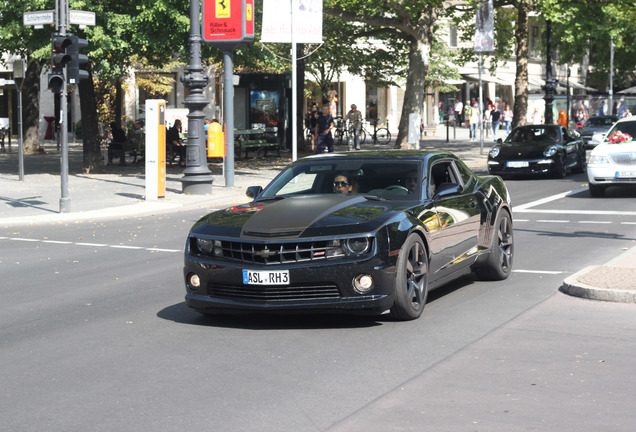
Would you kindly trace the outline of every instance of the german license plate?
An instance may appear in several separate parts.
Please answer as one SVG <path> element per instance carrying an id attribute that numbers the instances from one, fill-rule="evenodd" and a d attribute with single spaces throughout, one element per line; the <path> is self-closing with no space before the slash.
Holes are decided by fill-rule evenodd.
<path id="1" fill-rule="evenodd" d="M 527 161 L 511 161 L 507 162 L 507 167 L 512 168 L 522 168 L 529 167 L 529 162 Z"/>
<path id="2" fill-rule="evenodd" d="M 636 176 L 636 171 L 617 171 L 616 174 L 616 178 L 635 178 Z"/>
<path id="3" fill-rule="evenodd" d="M 243 283 L 246 285 L 289 285 L 289 270 L 273 271 L 265 271 L 243 270 Z"/>

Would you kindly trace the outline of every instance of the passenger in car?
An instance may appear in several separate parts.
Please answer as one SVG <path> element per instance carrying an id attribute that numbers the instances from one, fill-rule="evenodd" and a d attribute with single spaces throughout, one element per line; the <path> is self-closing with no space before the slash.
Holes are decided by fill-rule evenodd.
<path id="1" fill-rule="evenodd" d="M 333 183 L 333 192 L 335 193 L 348 194 L 352 192 L 353 186 L 349 179 L 346 175 L 340 174 L 334 178 Z"/>

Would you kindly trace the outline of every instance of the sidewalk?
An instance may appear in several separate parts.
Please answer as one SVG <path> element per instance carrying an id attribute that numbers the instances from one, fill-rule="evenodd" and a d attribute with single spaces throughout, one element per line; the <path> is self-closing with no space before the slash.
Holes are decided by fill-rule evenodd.
<path id="1" fill-rule="evenodd" d="M 212 195 L 187 195 L 182 193 L 183 168 L 176 165 L 167 167 L 166 184 L 166 197 L 152 201 L 145 201 L 144 164 L 113 165 L 102 168 L 100 173 L 82 174 L 82 143 L 69 143 L 69 163 L 68 190 L 70 202 L 70 212 L 60 213 L 61 182 L 60 173 L 60 154 L 54 142 L 44 142 L 45 153 L 24 155 L 25 181 L 18 179 L 18 155 L 14 145 L 13 153 L 0 153 L 0 227 L 44 223 L 60 223 L 136 216 L 196 208 L 208 209 L 247 202 L 246 187 L 254 185 L 265 186 L 280 170 L 291 162 L 291 152 L 281 151 L 281 157 L 273 156 L 257 159 L 237 159 L 234 165 L 234 187 L 226 187 L 222 163 L 209 164 L 213 179 Z M 563 290 L 571 295 L 600 300 L 628 302 L 636 302 L 636 247 L 619 258 L 605 265 L 586 268 L 565 280 Z M 479 142 L 470 142 L 467 128 L 448 128 L 440 124 L 434 137 L 422 137 L 420 148 L 426 150 L 447 150 L 456 154 L 470 167 L 480 173 L 486 172 L 487 154 L 493 144 L 493 139 L 484 140 L 483 148 Z M 386 146 L 364 143 L 363 150 L 393 150 L 394 141 Z M 336 151 L 344 151 L 346 146 L 336 146 Z M 307 155 L 299 151 L 299 158 Z"/>
<path id="2" fill-rule="evenodd" d="M 146 214 L 164 211 L 175 211 L 181 208 L 196 206 L 203 208 L 238 202 L 246 202 L 245 190 L 248 186 L 257 185 L 265 186 L 280 170 L 291 162 L 291 151 L 281 151 L 281 157 L 269 156 L 258 159 L 235 159 L 234 187 L 226 187 L 222 163 L 209 164 L 213 179 L 212 195 L 187 195 L 182 193 L 183 168 L 176 165 L 167 167 L 166 184 L 166 196 L 155 201 L 145 201 L 145 164 L 130 164 L 130 157 L 126 166 L 115 165 L 100 168 L 100 173 L 82 174 L 82 143 L 69 143 L 68 196 L 70 200 L 70 212 L 60 213 L 61 184 L 60 169 L 60 155 L 55 142 L 44 142 L 45 153 L 24 155 L 24 181 L 19 181 L 18 172 L 19 162 L 15 144 L 12 153 L 0 153 L 0 226 L 34 223 L 98 219 Z M 469 143 L 467 128 L 458 129 L 454 141 L 452 128 L 449 143 L 445 143 L 446 131 L 442 126 L 435 137 L 425 137 L 421 142 L 421 149 L 442 149 L 454 152 L 470 167 L 485 170 L 487 153 L 491 146 L 484 144 L 484 154 L 480 154 L 479 143 Z M 368 144 L 363 145 L 364 150 L 384 150 L 393 148 L 394 140 L 387 146 Z M 336 146 L 336 151 L 344 151 L 347 146 Z M 299 151 L 299 158 L 307 155 Z"/>

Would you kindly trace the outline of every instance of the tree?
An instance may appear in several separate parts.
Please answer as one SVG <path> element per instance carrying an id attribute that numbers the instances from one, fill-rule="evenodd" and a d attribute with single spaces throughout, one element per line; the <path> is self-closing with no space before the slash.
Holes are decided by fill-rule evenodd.
<path id="1" fill-rule="evenodd" d="M 25 0 L 21 1 L 4 2 L 0 16 L 0 54 L 15 55 L 26 60 L 27 68 L 23 84 L 23 143 L 24 147 L 34 151 L 40 150 L 39 133 L 40 75 L 46 64 L 50 62 L 51 46 L 50 32 L 46 30 L 23 25 L 23 12 L 45 10 L 50 3 L 44 0 Z"/>
<path id="2" fill-rule="evenodd" d="M 439 0 L 386 0 L 382 1 L 358 0 L 325 0 L 323 12 L 328 15 L 336 17 L 343 21 L 361 23 L 371 27 L 372 33 L 367 31 L 366 36 L 373 36 L 389 41 L 398 39 L 408 47 L 408 65 L 404 99 L 395 148 L 409 148 L 407 137 L 408 122 L 410 113 L 417 113 L 422 115 L 425 94 L 426 78 L 429 67 L 429 55 L 433 41 L 436 20 L 443 14 L 443 2 Z"/>

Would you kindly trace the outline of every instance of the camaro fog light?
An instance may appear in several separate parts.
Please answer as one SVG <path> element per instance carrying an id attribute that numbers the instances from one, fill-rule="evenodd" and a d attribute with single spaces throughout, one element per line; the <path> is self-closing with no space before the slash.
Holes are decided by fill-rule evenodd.
<path id="1" fill-rule="evenodd" d="M 362 254 L 368 251 L 370 246 L 370 242 L 368 238 L 364 237 L 351 239 L 346 240 L 345 245 L 349 254 L 358 255 Z"/>
<path id="2" fill-rule="evenodd" d="M 362 294 L 366 294 L 373 289 L 374 284 L 372 276 L 364 274 L 356 276 L 353 282 L 353 288 L 358 292 Z"/>
<path id="3" fill-rule="evenodd" d="M 191 274 L 189 277 L 189 284 L 194 288 L 199 288 L 200 286 L 200 279 L 198 275 L 196 274 Z"/>

